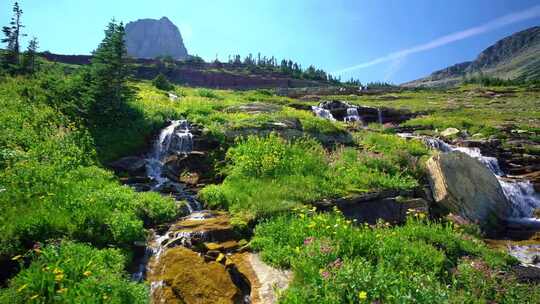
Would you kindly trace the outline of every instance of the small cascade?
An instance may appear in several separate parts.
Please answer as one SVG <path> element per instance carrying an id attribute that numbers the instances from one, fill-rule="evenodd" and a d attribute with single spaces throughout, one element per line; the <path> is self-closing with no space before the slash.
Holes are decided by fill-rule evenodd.
<path id="1" fill-rule="evenodd" d="M 153 150 L 147 159 L 147 175 L 152 179 L 158 183 L 154 188 L 154 190 L 169 180 L 162 175 L 163 165 L 167 156 L 174 154 L 189 154 L 193 149 L 193 136 L 190 131 L 189 124 L 186 120 L 173 120 L 170 125 L 163 129 L 154 144 Z"/>
<path id="2" fill-rule="evenodd" d="M 382 110 L 379 108 L 377 108 L 378 120 L 379 124 L 383 124 L 383 117 Z"/>
<path id="3" fill-rule="evenodd" d="M 312 106 L 312 110 L 315 114 L 318 117 L 329 120 L 334 121 L 336 120 L 330 111 L 319 106 Z"/>
<path id="4" fill-rule="evenodd" d="M 360 115 L 359 117 L 358 109 L 355 107 L 351 107 L 347 108 L 347 115 L 344 117 L 344 121 L 347 122 L 360 122 L 361 120 Z"/>
<path id="5" fill-rule="evenodd" d="M 540 195 L 536 193 L 532 183 L 528 180 L 518 181 L 509 181 L 499 178 L 499 181 L 506 196 L 512 202 L 515 207 L 513 211 L 513 216 L 517 218 L 532 218 L 535 210 L 536 209 L 540 208 Z"/>

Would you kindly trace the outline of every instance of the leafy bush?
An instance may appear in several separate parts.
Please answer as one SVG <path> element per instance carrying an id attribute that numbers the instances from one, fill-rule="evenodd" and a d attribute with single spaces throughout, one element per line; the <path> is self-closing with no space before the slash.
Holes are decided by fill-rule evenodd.
<path id="1" fill-rule="evenodd" d="M 281 303 L 442 303 L 481 303 L 493 301 L 500 303 L 536 303 L 540 298 L 540 293 L 529 285 L 517 283 L 511 276 L 497 274 L 502 270 L 507 270 L 516 261 L 505 254 L 490 250 L 479 240 L 460 234 L 449 226 L 431 223 L 425 220 L 424 214 L 418 214 L 401 227 L 393 227 L 380 223 L 376 227 L 356 226 L 344 218 L 337 212 L 333 214 L 317 214 L 313 210 L 301 209 L 295 214 L 283 215 L 264 221 L 255 228 L 255 235 L 251 243 L 253 249 L 260 250 L 263 260 L 277 267 L 291 267 L 294 272 L 294 281 L 281 299 Z"/>
<path id="2" fill-rule="evenodd" d="M 130 282 L 124 271 L 125 258 L 117 249 L 105 249 L 99 250 L 87 245 L 64 241 L 63 243 L 49 245 L 42 249 L 37 248 L 28 256 L 34 258 L 29 267 L 25 268 L 9 281 L 9 287 L 0 291 L 0 302 L 6 303 L 147 303 L 148 297 L 148 290 L 144 285 Z"/>
<path id="3" fill-rule="evenodd" d="M 152 82 L 153 85 L 158 89 L 166 91 L 169 91 L 174 89 L 174 86 L 170 83 L 168 79 L 164 74 L 161 73 L 156 76 Z"/>

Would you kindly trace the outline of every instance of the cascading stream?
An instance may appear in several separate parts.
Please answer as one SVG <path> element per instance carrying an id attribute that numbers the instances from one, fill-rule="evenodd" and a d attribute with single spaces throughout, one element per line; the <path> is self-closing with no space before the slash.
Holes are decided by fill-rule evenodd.
<path id="1" fill-rule="evenodd" d="M 439 139 L 427 137 L 420 137 L 405 133 L 399 135 L 403 137 L 412 137 L 419 138 L 430 147 L 444 153 L 448 153 L 454 151 L 460 151 L 478 160 L 488 168 L 497 178 L 507 199 L 512 203 L 512 216 L 519 221 L 524 222 L 535 222 L 540 221 L 540 219 L 534 218 L 533 214 L 535 209 L 540 208 L 540 195 L 536 193 L 531 182 L 527 180 L 516 181 L 507 179 L 500 167 L 497 159 L 493 157 L 489 157 L 482 155 L 479 148 L 459 147 L 452 146 Z"/>
<path id="2" fill-rule="evenodd" d="M 169 179 L 163 173 L 164 165 L 170 155 L 186 155 L 193 151 L 193 137 L 187 120 L 172 120 L 170 125 L 163 129 L 154 143 L 153 149 L 146 159 L 147 163 L 146 167 L 148 176 L 155 182 L 151 190 L 156 191 L 165 184 L 170 184 L 176 189 L 184 189 L 184 186 Z M 169 234 L 160 235 L 154 232 L 153 235 L 145 250 L 145 254 L 137 272 L 133 274 L 133 279 L 139 281 L 144 279 L 148 262 L 152 256 L 157 260 L 171 239 Z M 201 205 L 190 193 L 182 193 L 182 197 L 186 200 L 186 206 L 190 214 L 189 217 L 195 219 L 202 219 L 203 217 L 198 215 Z M 151 287 L 152 292 L 159 286 L 159 282 L 152 282 Z M 189 235 L 175 236 L 175 239 L 189 239 Z M 180 240 L 181 243 L 186 240 Z"/>
<path id="3" fill-rule="evenodd" d="M 330 111 L 321 107 L 317 106 L 312 106 L 312 109 L 316 116 L 321 118 L 329 120 L 334 121 L 336 120 L 333 116 Z"/>

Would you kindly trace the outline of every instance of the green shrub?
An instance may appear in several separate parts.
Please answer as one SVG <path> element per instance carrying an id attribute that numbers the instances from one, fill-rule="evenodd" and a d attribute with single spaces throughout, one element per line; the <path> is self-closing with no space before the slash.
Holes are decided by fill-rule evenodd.
<path id="1" fill-rule="evenodd" d="M 164 74 L 161 73 L 156 76 L 152 82 L 153 85 L 158 89 L 166 91 L 169 91 L 174 89 L 174 86 L 170 83 L 168 79 Z"/>
<path id="2" fill-rule="evenodd" d="M 301 209 L 295 214 L 283 215 L 265 221 L 256 226 L 251 245 L 255 250 L 259 250 L 264 261 L 278 267 L 293 268 L 294 280 L 281 299 L 281 303 L 442 303 L 485 303 L 491 301 L 502 303 L 536 303 L 540 298 L 540 293 L 529 285 L 517 283 L 511 276 L 498 274 L 517 262 L 505 254 L 488 249 L 480 240 L 460 234 L 450 226 L 428 222 L 423 214 L 417 214 L 415 218 L 410 218 L 404 226 L 394 228 L 380 222 L 375 228 L 366 225 L 356 226 L 338 214 L 317 214 L 313 210 Z"/>
<path id="3" fill-rule="evenodd" d="M 74 243 L 65 241 L 57 245 L 53 244 L 41 249 L 36 248 L 29 256 L 33 257 L 32 262 L 29 267 L 23 268 L 9 283 L 9 287 L 0 291 L 0 303 L 148 303 L 148 291 L 145 285 L 129 281 L 124 271 L 126 259 L 117 249 L 105 249 L 99 250 L 87 245 Z"/>

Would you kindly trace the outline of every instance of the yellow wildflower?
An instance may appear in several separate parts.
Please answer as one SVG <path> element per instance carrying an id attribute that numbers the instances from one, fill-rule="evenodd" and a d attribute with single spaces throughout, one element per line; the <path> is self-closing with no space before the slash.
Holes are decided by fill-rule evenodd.
<path id="1" fill-rule="evenodd" d="M 364 291 L 360 291 L 358 294 L 358 299 L 359 297 L 360 301 L 363 301 L 367 299 L 367 293 Z"/>
<path id="2" fill-rule="evenodd" d="M 64 274 L 57 274 L 55 277 L 55 281 L 59 282 L 59 281 L 63 280 L 64 276 Z"/>
<path id="3" fill-rule="evenodd" d="M 61 269 L 57 268 L 56 267 L 53 271 L 54 274 L 62 274 L 63 272 Z"/>
<path id="4" fill-rule="evenodd" d="M 296 254 L 297 253 L 300 253 L 300 247 L 297 246 L 295 249 Z"/>
<path id="5" fill-rule="evenodd" d="M 25 284 L 23 285 L 17 289 L 17 292 L 21 292 L 22 291 L 28 287 L 28 284 Z"/>
<path id="6" fill-rule="evenodd" d="M 22 255 L 17 255 L 13 257 L 12 260 L 15 260 L 13 261 L 18 260 L 22 258 Z"/>
<path id="7" fill-rule="evenodd" d="M 82 274 L 87 277 L 91 275 L 93 273 L 90 271 L 86 271 Z"/>

